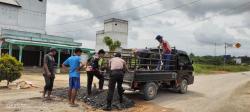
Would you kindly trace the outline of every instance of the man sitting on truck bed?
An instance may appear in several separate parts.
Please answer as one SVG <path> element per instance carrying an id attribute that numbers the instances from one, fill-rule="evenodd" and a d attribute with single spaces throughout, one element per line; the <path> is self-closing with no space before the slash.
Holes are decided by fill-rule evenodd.
<path id="1" fill-rule="evenodd" d="M 163 64 L 166 66 L 163 66 L 165 70 L 169 70 L 169 66 L 170 62 L 169 60 L 171 60 L 171 52 L 172 50 L 169 43 L 165 40 L 162 39 L 164 38 L 160 35 L 157 35 L 156 40 L 160 43 L 159 48 L 162 48 L 163 52 L 162 51 L 163 59 L 167 61 L 162 61 L 166 63 Z M 160 67 L 158 67 L 156 68 L 160 69 Z M 161 64 L 160 66 L 162 66 Z"/>

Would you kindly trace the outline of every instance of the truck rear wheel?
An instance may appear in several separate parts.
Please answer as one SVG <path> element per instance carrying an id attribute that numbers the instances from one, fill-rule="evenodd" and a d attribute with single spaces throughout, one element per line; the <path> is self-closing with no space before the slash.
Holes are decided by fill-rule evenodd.
<path id="1" fill-rule="evenodd" d="M 158 86 L 153 82 L 148 82 L 150 83 L 146 83 L 144 86 L 142 91 L 144 96 L 144 100 L 148 100 L 146 101 L 154 99 L 157 95 L 158 90 Z"/>
<path id="2" fill-rule="evenodd" d="M 183 94 L 187 93 L 188 83 L 189 82 L 185 79 L 184 78 L 181 82 L 179 89 L 179 91 L 182 95 Z"/>

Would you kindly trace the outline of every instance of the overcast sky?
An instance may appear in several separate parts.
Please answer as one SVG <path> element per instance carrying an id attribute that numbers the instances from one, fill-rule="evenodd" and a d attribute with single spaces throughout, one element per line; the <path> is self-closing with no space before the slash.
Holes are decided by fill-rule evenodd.
<path id="1" fill-rule="evenodd" d="M 103 30 L 103 20 L 110 18 L 117 18 L 129 20 L 129 27 L 128 48 L 137 48 L 154 47 L 158 45 L 157 41 L 154 39 L 156 35 L 162 35 L 170 44 L 178 49 L 184 50 L 190 53 L 192 52 L 198 55 L 220 55 L 224 54 L 224 47 L 223 45 L 225 42 L 230 43 L 239 42 L 243 45 L 240 49 L 232 48 L 228 48 L 228 54 L 239 56 L 250 55 L 250 0 L 48 0 L 47 11 L 47 32 L 51 34 L 70 37 L 74 38 L 77 42 L 82 42 L 84 47 L 93 48 L 95 47 L 95 40 L 96 30 Z"/>

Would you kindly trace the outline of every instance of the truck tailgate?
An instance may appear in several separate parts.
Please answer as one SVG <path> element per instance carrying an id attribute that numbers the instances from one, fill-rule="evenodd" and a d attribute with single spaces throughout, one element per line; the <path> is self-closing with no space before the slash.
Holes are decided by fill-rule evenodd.
<path id="1" fill-rule="evenodd" d="M 164 81 L 175 80 L 177 77 L 177 73 L 175 72 L 159 71 L 137 71 L 134 76 L 134 81 L 138 82 L 142 82 L 155 81 Z"/>

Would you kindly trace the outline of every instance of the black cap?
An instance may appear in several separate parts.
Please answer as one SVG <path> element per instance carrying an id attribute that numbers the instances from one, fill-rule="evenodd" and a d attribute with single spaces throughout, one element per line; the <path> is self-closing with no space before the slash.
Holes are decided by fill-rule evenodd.
<path id="1" fill-rule="evenodd" d="M 156 38 L 156 40 L 159 40 L 163 38 L 161 35 L 157 35 Z"/>
<path id="2" fill-rule="evenodd" d="M 98 54 L 105 54 L 106 52 L 102 49 L 101 48 L 98 52 Z"/>

